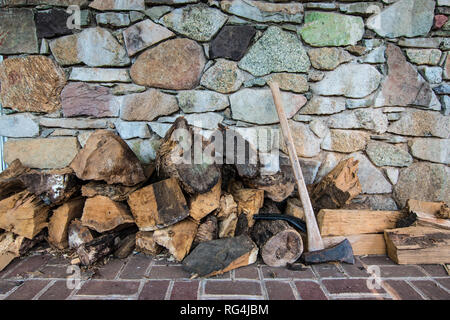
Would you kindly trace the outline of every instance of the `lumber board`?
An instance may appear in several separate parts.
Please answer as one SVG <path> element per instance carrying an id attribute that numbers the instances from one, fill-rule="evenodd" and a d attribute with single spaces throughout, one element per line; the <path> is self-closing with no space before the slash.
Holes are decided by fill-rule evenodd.
<path id="1" fill-rule="evenodd" d="M 386 245 L 384 235 L 376 233 L 378 234 L 363 234 L 340 236 L 324 237 L 323 239 L 325 247 L 331 247 L 341 242 L 346 239 L 351 243 L 354 255 L 385 255 L 387 251 L 386 250 Z"/>

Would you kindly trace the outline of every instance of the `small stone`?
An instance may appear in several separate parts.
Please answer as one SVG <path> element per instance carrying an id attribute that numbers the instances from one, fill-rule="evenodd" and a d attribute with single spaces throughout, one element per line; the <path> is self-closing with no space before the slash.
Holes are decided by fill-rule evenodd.
<path id="1" fill-rule="evenodd" d="M 346 51 L 342 49 L 338 48 L 319 48 L 317 49 L 312 49 L 308 51 L 309 58 L 313 67 L 320 70 L 333 70 L 339 65 L 352 59 L 351 55 Z"/>
<path id="2" fill-rule="evenodd" d="M 404 47 L 427 48 L 439 48 L 441 43 L 442 43 L 442 39 L 440 38 L 405 38 L 400 40 L 399 39 L 398 45 Z"/>
<path id="3" fill-rule="evenodd" d="M 360 14 L 364 16 L 369 16 L 375 13 L 376 13 L 380 12 L 383 7 L 384 6 L 380 3 L 374 2 L 359 2 L 355 3 L 341 4 L 339 6 L 339 10 L 347 14 Z"/>
<path id="4" fill-rule="evenodd" d="M 411 110 L 402 113 L 401 119 L 393 123 L 389 126 L 387 131 L 396 134 L 414 136 L 433 136 L 447 139 L 450 138 L 450 123 L 446 117 L 437 112 L 432 112 L 420 110 Z"/>
<path id="5" fill-rule="evenodd" d="M 367 145 L 366 152 L 370 159 L 376 166 L 381 166 L 405 167 L 412 164 L 413 160 L 411 156 L 408 152 L 401 148 L 391 144 L 380 142 L 372 141 Z"/>
<path id="6" fill-rule="evenodd" d="M 149 122 L 148 124 L 152 132 L 156 133 L 159 137 L 163 138 L 170 129 L 172 126 L 172 124 L 161 123 L 157 122 Z"/>
<path id="7" fill-rule="evenodd" d="M 86 143 L 86 142 L 90 136 L 94 131 L 80 131 L 78 135 L 78 141 L 81 147 L 84 147 Z"/>
<path id="8" fill-rule="evenodd" d="M 255 76 L 263 76 L 273 72 L 307 72 L 310 66 L 310 62 L 307 53 L 300 40 L 294 34 L 287 32 L 276 26 L 272 26 L 267 29 L 259 40 L 251 47 L 249 51 L 239 63 L 239 67 L 249 72 Z"/>
<path id="9" fill-rule="evenodd" d="M 371 51 L 366 55 L 360 59 L 358 59 L 359 62 L 364 63 L 369 63 L 374 64 L 385 63 L 386 59 L 385 58 L 385 52 L 386 48 L 385 46 L 381 46 L 376 48 Z"/>
<path id="10" fill-rule="evenodd" d="M 51 38 L 57 36 L 67 35 L 73 32 L 67 26 L 67 22 L 70 16 L 71 15 L 64 10 L 58 9 L 52 9 L 44 11 L 37 11 L 35 15 L 35 19 L 37 31 L 37 38 Z"/>
<path id="11" fill-rule="evenodd" d="M 370 107 L 374 105 L 374 99 L 373 95 L 367 98 L 363 99 L 346 99 L 346 108 L 349 109 L 363 108 Z"/>
<path id="12" fill-rule="evenodd" d="M 446 23 L 449 20 L 447 16 L 443 15 L 435 15 L 434 20 L 434 27 L 435 29 L 439 29 L 443 27 Z"/>
<path id="13" fill-rule="evenodd" d="M 119 107 L 109 89 L 105 87 L 86 84 L 87 83 L 75 82 L 70 82 L 63 90 L 61 94 L 62 109 L 64 117 L 85 116 L 93 116 L 98 118 L 103 117 L 117 117 L 119 112 Z"/>
<path id="14" fill-rule="evenodd" d="M 19 111 L 26 111 L 50 113 L 61 109 L 60 94 L 66 83 L 66 78 L 63 70 L 47 57 L 43 56 L 28 56 L 17 58 L 9 58 L 3 61 L 0 65 L 0 96 L 4 108 L 8 108 Z"/>
<path id="15" fill-rule="evenodd" d="M 130 72 L 132 78 L 136 84 L 145 86 L 177 90 L 187 90 L 195 88 L 198 84 L 206 62 L 202 46 L 191 40 L 178 38 L 180 39 L 169 40 L 162 43 L 153 48 L 149 49 L 141 54 L 133 65 Z"/>
<path id="16" fill-rule="evenodd" d="M 141 10 L 145 10 L 145 4 L 144 0 L 119 0 L 121 1 L 113 0 L 93 0 L 89 5 L 89 7 L 101 11 L 116 10 L 120 11 L 135 10 L 139 11 Z"/>
<path id="17" fill-rule="evenodd" d="M 129 122 L 119 120 L 115 122 L 115 126 L 118 133 L 122 139 L 143 138 L 149 138 L 151 135 L 148 126 L 146 122 Z"/>
<path id="18" fill-rule="evenodd" d="M 200 83 L 203 86 L 209 89 L 222 93 L 231 93 L 237 91 L 241 86 L 245 78 L 244 74 L 238 67 L 236 62 L 230 61 L 223 59 L 217 59 L 216 63 L 211 67 L 204 73 Z"/>
<path id="19" fill-rule="evenodd" d="M 79 179 L 84 180 L 103 180 L 110 184 L 120 183 L 126 186 L 132 186 L 138 184 L 146 179 L 143 168 L 135 155 L 124 141 L 112 132 L 105 130 L 98 130 L 90 136 L 83 149 L 79 152 L 70 165 Z"/>
<path id="20" fill-rule="evenodd" d="M 36 34 L 36 27 L 34 19 L 34 14 L 31 9 L 13 8 L 5 9 L 0 11 L 0 54 L 18 54 L 22 53 L 33 54 L 38 54 L 38 40 Z"/>
<path id="21" fill-rule="evenodd" d="M 191 90 L 189 91 L 181 91 L 177 96 L 178 103 L 181 110 L 186 113 L 198 113 L 212 111 L 218 111 L 223 110 L 229 106 L 228 96 L 223 95 L 215 92 L 203 90 Z"/>
<path id="22" fill-rule="evenodd" d="M 387 131 L 388 125 L 388 121 L 386 115 L 379 109 L 367 109 L 358 109 L 345 111 L 338 114 L 333 115 L 329 117 L 327 121 L 327 125 L 331 128 L 344 129 L 364 129 L 373 131 L 377 133 L 383 133 Z"/>
<path id="23" fill-rule="evenodd" d="M 265 89 L 261 90 L 257 89 L 243 89 L 231 95 L 230 100 L 233 119 L 259 124 L 270 124 L 279 122 L 278 117 L 273 101 L 273 98 L 270 90 Z M 288 119 L 293 117 L 306 102 L 306 98 L 302 95 L 285 92 L 282 92 L 281 95 L 283 100 L 285 113 Z"/>
<path id="24" fill-rule="evenodd" d="M 409 144 L 411 151 L 413 156 L 419 159 L 433 162 L 446 164 L 450 164 L 450 139 L 424 138 L 417 138 L 412 140 Z"/>
<path id="25" fill-rule="evenodd" d="M 432 201 L 436 202 L 443 201 L 450 204 L 450 171 L 449 167 L 442 164 L 438 164 L 423 162 L 416 162 L 409 167 L 401 171 L 400 174 L 399 179 L 394 189 L 394 196 L 400 208 L 404 207 L 408 199 L 414 199 L 422 201 Z"/>
<path id="26" fill-rule="evenodd" d="M 441 51 L 437 49 L 406 49 L 406 54 L 409 60 L 413 63 L 420 65 L 428 64 L 429 65 L 438 65 L 441 57 Z"/>
<path id="27" fill-rule="evenodd" d="M 441 95 L 446 94 L 450 94 L 450 84 L 446 83 L 444 83 L 440 85 L 433 88 L 434 92 L 437 94 Z"/>
<path id="28" fill-rule="evenodd" d="M 319 119 L 312 120 L 309 124 L 310 129 L 320 138 L 324 138 L 329 132 L 329 131 L 328 127 L 324 121 Z"/>
<path id="29" fill-rule="evenodd" d="M 397 168 L 387 167 L 389 168 L 384 168 L 385 173 L 392 185 L 394 185 L 397 183 L 399 174 L 399 169 Z"/>
<path id="30" fill-rule="evenodd" d="M 158 149 L 159 149 L 161 143 L 160 139 L 153 137 L 150 139 L 138 139 L 126 140 L 127 145 L 128 145 L 137 157 L 141 163 L 146 164 L 150 164 L 154 162 L 156 158 Z"/>
<path id="31" fill-rule="evenodd" d="M 261 22 L 278 22 L 303 23 L 303 5 L 299 3 L 271 3 L 249 0 L 222 0 L 220 3 L 221 9 L 228 13 L 251 20 Z"/>
<path id="32" fill-rule="evenodd" d="M 78 64 L 82 62 L 78 55 L 78 35 L 69 35 L 67 36 L 61 37 L 54 40 L 50 41 L 49 45 L 52 53 L 58 63 L 62 66 L 68 66 Z"/>
<path id="33" fill-rule="evenodd" d="M 42 139 L 40 138 L 17 140 L 10 139 L 4 143 L 4 151 L 5 161 L 10 165 L 15 159 L 19 159 L 24 166 L 32 168 L 43 169 L 55 169 L 67 167 L 78 152 L 78 142 L 76 137 L 64 137 L 62 138 L 54 138 Z"/>
<path id="34" fill-rule="evenodd" d="M 384 142 L 396 144 L 401 143 L 406 143 L 408 142 L 407 138 L 399 136 L 391 135 L 371 135 L 371 139 L 374 140 L 384 141 Z"/>
<path id="35" fill-rule="evenodd" d="M 308 125 L 298 122 L 289 119 L 289 127 L 291 131 L 297 156 L 310 158 L 316 156 L 320 153 L 320 146 L 322 139 L 318 138 L 314 134 L 310 129 Z M 280 148 L 283 152 L 288 153 L 287 147 L 282 139 L 280 142 Z"/>
<path id="36" fill-rule="evenodd" d="M 387 118 L 390 121 L 396 121 L 400 119 L 401 118 L 401 114 L 399 113 L 388 113 Z"/>
<path id="37" fill-rule="evenodd" d="M 82 129 L 94 129 L 109 128 L 111 124 L 111 119 L 97 119 L 75 118 L 40 118 L 39 121 L 40 125 L 45 127 L 56 128 Z"/>
<path id="38" fill-rule="evenodd" d="M 166 15 L 161 19 L 162 23 L 167 27 L 194 40 L 201 41 L 209 41 L 225 23 L 227 20 L 227 16 L 217 9 L 212 8 L 204 4 L 198 4 L 175 9 Z"/>
<path id="39" fill-rule="evenodd" d="M 219 123 L 220 123 L 224 120 L 223 116 L 217 113 L 211 112 L 205 112 L 207 113 L 192 114 L 188 114 L 184 116 L 190 126 L 191 125 L 200 128 L 208 130 L 212 130 L 220 128 L 219 127 Z"/>
<path id="40" fill-rule="evenodd" d="M 145 91 L 146 91 L 146 87 L 133 84 L 117 84 L 111 89 L 111 93 L 115 95 L 124 95 L 134 93 L 141 93 Z"/>
<path id="41" fill-rule="evenodd" d="M 211 59 L 222 58 L 238 61 L 243 57 L 251 41 L 256 33 L 255 27 L 249 26 L 238 26 L 226 25 L 221 29 L 217 35 L 212 41 L 209 50 L 209 54 Z"/>
<path id="42" fill-rule="evenodd" d="M 367 52 L 368 48 L 364 46 L 358 45 L 352 45 L 354 46 L 350 46 L 346 47 L 346 50 L 352 54 L 357 56 L 361 56 L 365 54 Z"/>
<path id="43" fill-rule="evenodd" d="M 50 53 L 49 43 L 47 39 L 42 39 L 40 48 L 39 53 L 42 55 L 49 55 Z"/>
<path id="44" fill-rule="evenodd" d="M 324 72 L 313 69 L 311 69 L 308 74 L 308 80 L 313 82 L 317 82 L 322 80 L 324 78 L 325 74 Z"/>
<path id="45" fill-rule="evenodd" d="M 354 152 L 360 150 L 364 150 L 369 139 L 369 134 L 365 132 L 361 131 L 353 130 L 346 130 L 332 129 L 323 140 L 321 146 L 324 150 L 348 153 Z"/>
<path id="46" fill-rule="evenodd" d="M 442 105 L 442 111 L 443 115 L 447 116 L 450 115 L 450 96 L 446 95 L 444 97 L 443 95 L 441 99 Z"/>
<path id="47" fill-rule="evenodd" d="M 0 136 L 8 137 L 12 138 L 35 137 L 39 135 L 39 126 L 35 119 L 33 115 L 26 113 L 19 113 L 21 114 L 1 115 L 0 118 Z"/>
<path id="48" fill-rule="evenodd" d="M 127 50 L 129 56 L 132 56 L 141 51 L 149 47 L 166 39 L 173 37 L 174 33 L 160 25 L 153 23 L 151 20 L 147 19 L 132 26 L 123 31 L 124 40 Z"/>
<path id="49" fill-rule="evenodd" d="M 429 32 L 433 24 L 435 1 L 431 0 L 400 0 L 386 8 L 377 14 L 368 18 L 366 25 L 368 28 L 376 32 L 379 36 L 389 38 L 395 38 L 403 36 L 409 37 L 424 36 Z"/>
<path id="50" fill-rule="evenodd" d="M 75 81 L 92 82 L 99 82 L 103 83 L 116 82 L 131 82 L 131 79 L 128 73 L 128 69 L 122 69 L 90 68 L 83 68 L 77 67 L 72 69 L 69 80 Z"/>
<path id="51" fill-rule="evenodd" d="M 348 63 L 350 64 L 345 64 L 338 67 L 333 71 L 327 73 L 323 80 L 315 84 L 311 85 L 313 92 L 319 95 L 343 95 L 352 98 L 362 98 L 368 95 L 377 89 L 381 80 L 381 74 L 372 65 L 362 64 Z"/>
<path id="52" fill-rule="evenodd" d="M 145 16 L 145 14 L 141 12 L 135 11 L 130 11 L 130 13 L 129 14 L 131 23 L 134 23 L 143 20 Z"/>
<path id="53" fill-rule="evenodd" d="M 160 116 L 169 115 L 179 110 L 179 108 L 175 96 L 164 93 L 156 89 L 150 89 L 145 92 L 121 96 L 121 110 L 120 115 L 121 119 L 131 121 L 152 121 Z"/>
<path id="54" fill-rule="evenodd" d="M 419 71 L 425 79 L 426 80 L 431 84 L 438 84 L 442 82 L 442 75 L 443 71 L 442 68 L 438 67 L 431 67 L 425 66 L 423 67 L 419 67 Z"/>
<path id="55" fill-rule="evenodd" d="M 305 19 L 305 23 L 300 32 L 302 39 L 312 46 L 332 46 L 355 45 L 364 36 L 364 24 L 363 19 L 359 17 L 334 13 L 314 11 L 306 12 Z"/>
<path id="56" fill-rule="evenodd" d="M 296 114 L 293 118 L 295 121 L 309 123 L 314 120 L 314 117 L 308 115 Z"/>
<path id="57" fill-rule="evenodd" d="M 96 15 L 96 20 L 98 25 L 114 27 L 122 27 L 129 26 L 131 22 L 130 19 L 129 15 L 124 13 L 107 12 L 105 13 L 101 13 Z"/>
<path id="58" fill-rule="evenodd" d="M 326 115 L 336 113 L 345 110 L 345 98 L 324 97 L 318 96 L 313 96 L 313 98 L 301 109 L 300 114 L 309 114 Z"/>

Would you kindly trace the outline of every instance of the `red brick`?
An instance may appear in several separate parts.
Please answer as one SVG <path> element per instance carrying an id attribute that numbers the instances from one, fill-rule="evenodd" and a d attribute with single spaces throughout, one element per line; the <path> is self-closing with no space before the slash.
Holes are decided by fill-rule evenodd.
<path id="1" fill-rule="evenodd" d="M 0 272 L 0 279 L 7 278 L 8 278 L 10 272 L 18 266 L 24 259 L 16 258 L 6 267 L 1 271 Z"/>
<path id="2" fill-rule="evenodd" d="M 170 298 L 170 300 L 197 300 L 198 296 L 199 281 L 195 280 L 195 281 L 184 282 L 178 281 L 174 283 Z"/>
<path id="3" fill-rule="evenodd" d="M 47 285 L 51 282 L 47 280 L 27 280 L 18 288 L 5 299 L 8 300 L 31 300 L 38 293 Z"/>
<path id="4" fill-rule="evenodd" d="M 5 294 L 9 292 L 12 289 L 16 287 L 21 285 L 21 283 L 17 281 L 0 280 L 0 294 Z"/>
<path id="5" fill-rule="evenodd" d="M 322 264 L 318 265 L 314 265 L 313 267 L 314 271 L 318 274 L 320 278 L 341 278 L 345 277 L 345 274 L 339 270 L 337 266 L 334 264 Z"/>
<path id="6" fill-rule="evenodd" d="M 92 277 L 95 279 L 114 280 L 124 264 L 128 261 L 125 260 L 115 259 L 109 261 L 104 265 L 100 267 L 96 270 L 95 275 Z"/>
<path id="7" fill-rule="evenodd" d="M 65 266 L 49 266 L 47 265 L 42 268 L 40 272 L 42 273 L 37 277 L 42 278 L 53 278 L 64 279 L 68 277 L 71 273 L 67 273 L 67 265 Z"/>
<path id="8" fill-rule="evenodd" d="M 146 274 L 145 274 L 147 269 L 152 261 L 150 257 L 141 254 L 137 254 L 139 255 L 132 256 L 129 260 L 127 264 L 120 275 L 121 280 L 122 279 L 140 279 L 144 278 Z"/>
<path id="9" fill-rule="evenodd" d="M 67 288 L 67 282 L 64 280 L 59 280 L 61 281 L 57 281 L 49 288 L 39 297 L 39 300 L 64 300 L 70 295 L 73 290 Z"/>
<path id="10" fill-rule="evenodd" d="M 341 265 L 345 272 L 349 277 L 369 277 L 370 275 L 367 271 L 359 259 L 355 259 L 355 264 L 351 265 L 351 264 L 342 263 Z"/>
<path id="11" fill-rule="evenodd" d="M 276 267 L 262 266 L 263 276 L 266 279 L 315 279 L 315 278 L 314 274 L 310 268 L 306 268 L 302 271 L 293 271 L 288 269 L 284 267 Z"/>
<path id="12" fill-rule="evenodd" d="M 245 295 L 262 296 L 261 286 L 259 282 L 241 281 L 220 281 L 208 280 L 205 285 L 205 294 L 214 295 Z"/>
<path id="13" fill-rule="evenodd" d="M 426 273 L 433 277 L 444 277 L 448 276 L 448 275 L 443 265 L 420 265 L 420 267 L 424 269 Z"/>
<path id="14" fill-rule="evenodd" d="M 295 300 L 295 297 L 291 287 L 289 283 L 288 282 L 276 281 L 266 281 L 265 284 L 267 290 L 268 296 L 270 300 Z"/>
<path id="15" fill-rule="evenodd" d="M 318 283 L 310 281 L 296 281 L 295 283 L 296 287 L 301 299 L 304 300 L 327 300 L 327 298 L 325 294 Z"/>
<path id="16" fill-rule="evenodd" d="M 139 296 L 139 300 L 164 300 L 169 286 L 170 282 L 169 280 L 153 280 L 146 282 Z"/>
<path id="17" fill-rule="evenodd" d="M 48 265 L 67 265 L 71 262 L 70 261 L 62 257 L 58 256 L 51 256 L 48 261 L 47 264 Z"/>
<path id="18" fill-rule="evenodd" d="M 153 266 L 150 271 L 149 278 L 152 279 L 188 279 L 190 278 L 190 274 L 184 270 L 183 271 L 182 266 L 177 265 L 174 265 L 170 266 Z"/>
<path id="19" fill-rule="evenodd" d="M 129 281 L 105 281 L 97 280 L 93 281 L 91 280 L 83 285 L 76 295 L 132 295 L 137 293 L 139 286 L 139 282 Z"/>
<path id="20" fill-rule="evenodd" d="M 359 258 L 364 264 L 369 265 L 398 265 L 387 256 L 385 255 L 369 255 L 371 256 L 359 257 Z"/>
<path id="21" fill-rule="evenodd" d="M 50 256 L 46 255 L 36 255 L 34 256 L 28 257 L 23 260 L 21 264 L 20 264 L 9 273 L 7 277 L 10 278 L 15 278 L 19 277 L 23 278 L 27 278 L 31 275 L 29 273 L 38 271 L 47 263 L 50 258 Z"/>
<path id="22" fill-rule="evenodd" d="M 401 300 L 423 300 L 419 293 L 406 282 L 402 280 L 386 280 L 388 281 L 383 281 L 383 287 L 387 289 L 386 290 L 394 299 Z"/>
<path id="23" fill-rule="evenodd" d="M 368 289 L 367 283 L 365 279 L 344 279 L 340 280 L 331 279 L 327 280 L 323 280 L 322 282 L 330 294 L 353 293 L 384 293 L 384 290 L 382 288 L 378 289 Z"/>
<path id="24" fill-rule="evenodd" d="M 439 279 L 435 279 L 435 281 L 436 281 L 448 290 L 450 290 L 450 277 L 446 277 L 448 278 Z"/>
<path id="25" fill-rule="evenodd" d="M 381 276 L 383 278 L 408 277 L 426 277 L 426 274 L 417 267 L 416 266 L 408 265 L 397 265 L 395 266 L 380 266 Z"/>
<path id="26" fill-rule="evenodd" d="M 438 286 L 435 282 L 427 280 L 417 280 L 415 281 L 411 281 L 411 283 L 415 286 L 430 299 L 433 300 L 449 300 L 450 298 L 450 294 L 443 289 Z"/>
<path id="27" fill-rule="evenodd" d="M 256 266 L 245 266 L 247 267 L 243 267 L 236 269 L 235 270 L 235 278 L 238 279 L 253 279 L 257 280 L 259 279 L 259 275 L 258 270 Z"/>

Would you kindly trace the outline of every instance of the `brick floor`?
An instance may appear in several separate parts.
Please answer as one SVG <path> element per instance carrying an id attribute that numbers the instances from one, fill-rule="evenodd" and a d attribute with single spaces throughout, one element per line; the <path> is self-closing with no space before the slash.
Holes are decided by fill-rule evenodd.
<path id="1" fill-rule="evenodd" d="M 212 278 L 191 279 L 180 263 L 138 254 L 124 259 L 111 259 L 107 264 L 82 272 L 83 280 L 80 287 L 73 289 L 67 287 L 67 278 L 73 275 L 72 271 L 68 272 L 69 262 L 60 257 L 38 254 L 31 256 L 17 259 L 0 273 L 0 300 L 22 299 L 55 300 L 69 299 L 76 300 L 132 299 L 149 300 L 225 300 L 229 299 L 314 300 L 383 299 L 390 300 L 450 300 L 450 279 L 442 265 L 397 265 L 385 256 L 371 256 L 357 257 L 354 265 L 336 263 L 308 266 L 299 271 L 270 267 L 259 262 Z M 368 289 L 368 283 L 381 285 L 378 289 Z M 380 272 L 374 274 L 374 269 Z"/>

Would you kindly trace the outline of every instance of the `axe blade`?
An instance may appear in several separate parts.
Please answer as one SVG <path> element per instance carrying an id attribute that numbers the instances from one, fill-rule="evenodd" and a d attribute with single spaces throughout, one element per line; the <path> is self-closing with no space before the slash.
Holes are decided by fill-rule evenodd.
<path id="1" fill-rule="evenodd" d="M 321 250 L 308 252 L 303 253 L 301 260 L 306 264 L 315 264 L 331 262 L 344 262 L 350 264 L 354 264 L 355 261 L 354 258 L 352 247 L 347 238 L 345 240 L 336 245 L 332 247 Z"/>

